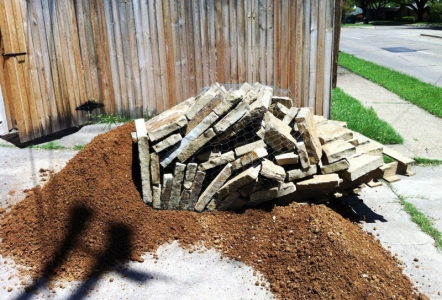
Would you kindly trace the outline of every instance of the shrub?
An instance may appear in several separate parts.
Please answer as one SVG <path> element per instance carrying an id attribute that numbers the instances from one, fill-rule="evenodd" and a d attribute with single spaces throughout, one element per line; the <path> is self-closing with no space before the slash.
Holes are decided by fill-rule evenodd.
<path id="1" fill-rule="evenodd" d="M 415 22 L 415 18 L 412 16 L 407 16 L 403 17 L 398 17 L 394 18 L 394 22 L 395 21 L 406 23 L 411 23 Z"/>

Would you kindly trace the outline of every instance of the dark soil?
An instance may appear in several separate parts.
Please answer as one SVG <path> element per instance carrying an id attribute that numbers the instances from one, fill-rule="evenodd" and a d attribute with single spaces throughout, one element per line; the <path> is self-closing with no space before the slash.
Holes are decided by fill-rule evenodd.
<path id="1" fill-rule="evenodd" d="M 162 244 L 176 240 L 184 247 L 191 247 L 203 242 L 206 247 L 218 249 L 225 256 L 242 261 L 264 274 L 271 284 L 271 289 L 280 299 L 324 299 L 414 299 L 418 297 L 409 279 L 403 275 L 397 261 L 370 235 L 362 231 L 358 226 L 324 205 L 302 205 L 294 203 L 289 206 L 249 209 L 241 213 L 224 212 L 198 213 L 183 211 L 163 211 L 153 210 L 142 202 L 138 187 L 138 164 L 130 133 L 135 130 L 133 124 L 128 124 L 97 137 L 59 172 L 52 177 L 43 188 L 35 188 L 28 192 L 27 197 L 2 216 L 0 230 L 1 245 L 0 254 L 14 258 L 15 262 L 29 267 L 25 272 L 34 278 L 45 277 L 53 281 L 59 280 L 82 279 L 105 272 L 119 262 L 129 260 L 142 261 L 141 255 L 147 251 L 153 252 Z"/>

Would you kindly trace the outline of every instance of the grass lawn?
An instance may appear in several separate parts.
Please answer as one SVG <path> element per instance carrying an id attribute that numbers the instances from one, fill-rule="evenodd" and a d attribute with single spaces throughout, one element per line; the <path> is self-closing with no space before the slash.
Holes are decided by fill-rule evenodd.
<path id="1" fill-rule="evenodd" d="M 401 97 L 401 98 L 410 102 L 424 109 L 438 117 L 442 117 L 442 88 L 426 83 L 422 82 L 415 78 L 401 73 L 358 58 L 352 55 L 341 52 L 339 54 L 339 65 L 340 65 L 365 78 L 380 85 Z"/>
<path id="2" fill-rule="evenodd" d="M 386 122 L 380 119 L 372 108 L 369 109 L 364 107 L 358 100 L 346 94 L 341 89 L 337 88 L 333 90 L 332 96 L 331 117 L 333 120 L 346 121 L 349 128 L 383 144 L 403 144 L 403 138 Z"/>

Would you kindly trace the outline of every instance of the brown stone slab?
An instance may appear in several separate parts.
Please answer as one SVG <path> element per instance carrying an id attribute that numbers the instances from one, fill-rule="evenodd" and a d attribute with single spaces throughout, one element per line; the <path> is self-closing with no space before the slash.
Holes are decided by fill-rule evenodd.
<path id="1" fill-rule="evenodd" d="M 378 155 L 378 156 L 383 154 L 383 147 L 382 145 L 378 143 L 366 142 L 367 143 L 360 144 L 356 146 L 356 154 L 363 154 L 374 155 Z"/>
<path id="2" fill-rule="evenodd" d="M 152 203 L 152 207 L 155 209 L 161 209 L 161 184 L 153 184 L 152 187 L 152 191 L 153 197 L 152 195 L 153 200 Z"/>
<path id="3" fill-rule="evenodd" d="M 275 150 L 280 151 L 284 149 L 293 150 L 296 146 L 296 140 L 291 134 L 292 128 L 271 114 L 271 113 L 267 112 L 264 116 L 265 126 L 265 131 L 266 129 L 264 140 L 266 144 L 267 144 Z"/>
<path id="4" fill-rule="evenodd" d="M 223 154 L 218 157 L 211 159 L 199 165 L 198 169 L 202 171 L 205 171 L 213 168 L 219 166 L 224 165 L 231 162 L 235 160 L 235 156 L 233 151 L 230 151 Z"/>
<path id="5" fill-rule="evenodd" d="M 314 175 L 312 179 L 310 179 L 302 181 L 296 183 L 296 186 L 298 190 L 302 190 L 323 189 L 327 189 L 334 188 L 338 187 L 341 181 L 341 180 L 338 175 L 339 174 L 328 174 L 326 175 Z"/>
<path id="6" fill-rule="evenodd" d="M 226 95 L 225 99 L 224 99 L 215 107 L 213 111 L 219 116 L 222 116 L 229 112 L 235 104 L 242 100 L 246 95 L 252 88 L 251 84 L 245 83 L 241 86 L 241 88 L 240 89 L 232 91 Z"/>
<path id="7" fill-rule="evenodd" d="M 210 201 L 215 193 L 221 188 L 228 179 L 230 177 L 232 170 L 231 165 L 232 167 L 231 163 L 229 163 L 223 168 L 215 178 L 207 187 L 199 197 L 197 202 L 195 206 L 195 210 L 200 212 L 204 210 L 206 206 Z"/>
<path id="8" fill-rule="evenodd" d="M 147 129 L 147 133 L 151 142 L 154 142 L 163 138 L 178 130 L 187 125 L 187 119 L 185 115 L 191 104 L 192 103 L 191 98 L 154 117 L 145 123 Z"/>
<path id="9" fill-rule="evenodd" d="M 180 163 L 176 163 L 175 165 L 173 179 L 171 194 L 168 208 L 174 210 L 179 208 L 180 197 L 181 195 L 182 183 L 184 178 L 186 165 Z"/>
<path id="10" fill-rule="evenodd" d="M 181 134 L 177 133 L 175 134 L 173 134 L 162 140 L 157 143 L 158 144 L 153 145 L 153 148 L 157 153 L 162 151 L 176 144 L 180 141 L 182 140 L 182 138 Z"/>
<path id="11" fill-rule="evenodd" d="M 315 165 L 311 165 L 310 167 L 306 169 L 301 169 L 303 168 L 297 169 L 289 170 L 286 172 L 287 176 L 287 181 L 292 181 L 296 180 L 310 176 L 315 175 L 317 172 L 317 166 Z"/>
<path id="12" fill-rule="evenodd" d="M 295 118 L 295 121 L 302 138 L 307 150 L 309 156 L 309 160 L 311 164 L 315 164 L 319 162 L 322 156 L 322 149 L 320 141 L 316 130 L 316 126 L 314 122 L 313 115 L 309 108 L 301 108 Z"/>
<path id="13" fill-rule="evenodd" d="M 194 163 L 190 163 L 188 164 L 187 165 L 184 180 L 183 185 L 184 189 L 185 189 L 189 190 L 191 187 L 195 178 L 195 177 L 197 170 L 198 164 Z"/>
<path id="14" fill-rule="evenodd" d="M 137 144 L 138 148 L 140 168 L 142 189 L 142 196 L 143 202 L 148 204 L 152 203 L 152 193 L 150 169 L 150 162 L 149 143 L 147 135 L 147 130 L 143 119 L 137 119 L 135 122 L 136 129 L 138 142 Z"/>
<path id="15" fill-rule="evenodd" d="M 290 125 L 295 119 L 296 116 L 299 110 L 299 108 L 295 107 L 291 107 L 287 114 L 284 117 L 282 121 L 287 125 Z"/>
<path id="16" fill-rule="evenodd" d="M 290 97 L 278 96 L 272 96 L 271 104 L 280 104 L 284 106 L 288 109 L 290 109 L 293 105 L 293 101 Z"/>
<path id="17" fill-rule="evenodd" d="M 299 160 L 299 156 L 297 155 L 293 152 L 288 152 L 290 153 L 285 153 L 277 155 L 275 155 L 275 159 L 277 164 L 281 166 L 285 165 L 296 164 L 297 164 Z"/>
<path id="18" fill-rule="evenodd" d="M 161 177 L 160 172 L 159 157 L 157 153 L 152 153 L 150 156 L 151 180 L 153 185 L 154 184 L 160 184 Z"/>
<path id="19" fill-rule="evenodd" d="M 353 132 L 350 130 L 337 125 L 332 123 L 328 123 L 321 125 L 317 126 L 317 133 L 319 137 L 319 139 L 322 145 L 331 142 L 335 140 L 343 140 L 345 141 L 353 139 Z"/>
<path id="20" fill-rule="evenodd" d="M 356 154 L 356 149 L 354 145 L 345 141 L 340 140 L 336 140 L 329 143 L 323 145 L 323 149 L 325 157 L 325 161 L 329 164 L 330 164 L 354 155 Z"/>
<path id="21" fill-rule="evenodd" d="M 262 203 L 276 199 L 278 196 L 278 187 L 274 187 L 266 190 L 258 191 L 250 195 L 250 199 L 247 203 L 247 205 L 254 206 L 258 205 Z"/>
<path id="22" fill-rule="evenodd" d="M 238 157 L 242 156 L 256 149 L 261 148 L 266 148 L 266 146 L 267 146 L 263 140 L 259 140 L 254 142 L 235 148 L 235 155 Z"/>
<path id="23" fill-rule="evenodd" d="M 180 143 L 178 148 L 174 149 L 165 154 L 161 159 L 160 163 L 164 168 L 169 164 L 186 148 L 191 147 L 190 144 L 194 142 L 199 136 L 215 123 L 218 118 L 216 114 L 212 112 L 189 133 L 182 139 Z M 182 154 L 180 162 L 184 162 L 186 159 Z"/>
<path id="24" fill-rule="evenodd" d="M 218 90 L 218 91 L 214 96 L 207 104 L 204 108 L 199 111 L 188 123 L 186 127 L 186 135 L 192 130 L 207 116 L 212 112 L 215 107 L 219 105 L 224 98 L 225 94 L 220 90 Z"/>
<path id="25" fill-rule="evenodd" d="M 181 149 L 180 153 L 176 157 L 182 162 L 184 162 L 193 155 L 205 145 L 212 139 L 216 136 L 216 134 L 212 128 L 210 128 L 205 132 L 191 142 L 187 143 L 187 145 Z"/>
<path id="26" fill-rule="evenodd" d="M 220 134 L 224 132 L 230 127 L 243 117 L 246 112 L 247 112 L 249 105 L 246 103 L 241 101 L 236 107 L 232 109 L 220 120 L 213 127 L 214 131 L 218 134 Z"/>
<path id="27" fill-rule="evenodd" d="M 168 209 L 169 207 L 169 202 L 171 194 L 172 188 L 173 178 L 173 174 L 167 173 L 163 175 L 163 181 L 161 195 L 161 209 Z"/>
<path id="28" fill-rule="evenodd" d="M 237 191 L 242 187 L 252 182 L 258 177 L 260 169 L 260 165 L 256 167 L 251 167 L 236 176 L 223 185 L 217 192 L 217 194 L 221 198 L 226 197 L 230 192 Z"/>
<path id="29" fill-rule="evenodd" d="M 323 165 L 320 167 L 321 173 L 321 174 L 325 175 L 326 174 L 335 173 L 340 171 L 345 170 L 349 168 L 349 164 L 347 160 L 345 159 L 338 161 L 331 164 Z"/>
<path id="30" fill-rule="evenodd" d="M 279 182 L 283 182 L 284 181 L 286 177 L 286 173 L 284 168 L 275 164 L 269 160 L 265 159 L 263 159 L 261 163 L 261 168 L 260 175 L 267 178 L 272 179 Z"/>
<path id="31" fill-rule="evenodd" d="M 195 209 L 195 205 L 197 202 L 199 194 L 200 195 L 204 181 L 206 174 L 206 173 L 201 171 L 197 171 L 195 178 L 190 189 L 190 193 L 188 206 L 185 208 L 188 210 L 193 210 Z"/>
<path id="32" fill-rule="evenodd" d="M 239 193 L 240 193 L 242 197 L 246 198 L 251 194 L 257 191 L 262 189 L 262 184 L 257 178 L 255 181 L 244 186 L 239 189 Z"/>
<path id="33" fill-rule="evenodd" d="M 340 175 L 344 178 L 350 181 L 354 181 L 359 178 L 372 171 L 382 166 L 383 164 L 383 156 L 375 156 L 363 154 L 359 156 L 347 159 L 350 165 L 348 169 L 340 172 Z"/>
<path id="34" fill-rule="evenodd" d="M 264 148 L 258 148 L 248 153 L 243 156 L 232 162 L 232 169 L 235 170 L 239 170 L 239 169 L 247 167 L 252 163 L 259 160 L 260 159 L 267 156 L 268 154 L 267 150 Z"/>
<path id="35" fill-rule="evenodd" d="M 234 210 L 238 210 L 245 206 L 247 202 L 246 199 L 242 198 L 243 197 L 239 197 L 230 205 L 229 210 L 236 211 Z"/>
<path id="36" fill-rule="evenodd" d="M 308 156 L 308 155 L 304 142 L 300 142 L 296 144 L 297 151 L 299 156 L 299 158 L 302 168 L 304 168 L 305 169 L 310 167 L 310 162 Z"/>
<path id="37" fill-rule="evenodd" d="M 190 108 L 185 113 L 188 120 L 192 120 L 205 106 L 209 104 L 212 99 L 216 97 L 217 93 L 217 92 L 220 88 L 220 84 L 216 83 L 212 85 L 211 84 L 210 88 L 199 97 L 198 97 Z"/>

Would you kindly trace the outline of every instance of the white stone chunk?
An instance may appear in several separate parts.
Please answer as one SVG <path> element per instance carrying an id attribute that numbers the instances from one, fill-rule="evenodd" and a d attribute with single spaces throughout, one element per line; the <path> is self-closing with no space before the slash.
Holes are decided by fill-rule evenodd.
<path id="1" fill-rule="evenodd" d="M 236 156 L 239 157 L 252 151 L 259 148 L 264 148 L 267 146 L 263 140 L 258 140 L 258 141 L 241 146 L 236 148 L 235 151 Z"/>
<path id="2" fill-rule="evenodd" d="M 174 145 L 180 141 L 182 140 L 182 138 L 181 134 L 177 133 L 175 134 L 173 134 L 154 145 L 153 144 L 153 148 L 156 152 L 160 152 Z"/>
<path id="3" fill-rule="evenodd" d="M 199 170 L 204 171 L 222 165 L 224 165 L 231 162 L 235 160 L 235 156 L 233 151 L 229 151 L 216 158 L 210 159 L 206 162 L 205 162 L 201 164 L 200 163 Z"/>
<path id="4" fill-rule="evenodd" d="M 284 181 L 286 177 L 286 173 L 284 168 L 280 166 L 276 165 L 272 162 L 270 160 L 264 159 L 261 163 L 261 168 L 260 175 L 267 178 L 275 180 L 279 182 L 283 182 Z"/>
<path id="5" fill-rule="evenodd" d="M 315 165 L 313 165 L 309 167 L 311 168 L 303 169 L 296 169 L 287 171 L 287 181 L 292 181 L 314 175 L 317 173 L 317 166 Z"/>
<path id="6" fill-rule="evenodd" d="M 288 153 L 284 153 L 279 155 L 274 156 L 277 164 L 282 166 L 283 165 L 297 164 L 299 160 L 299 156 L 292 152 Z"/>

